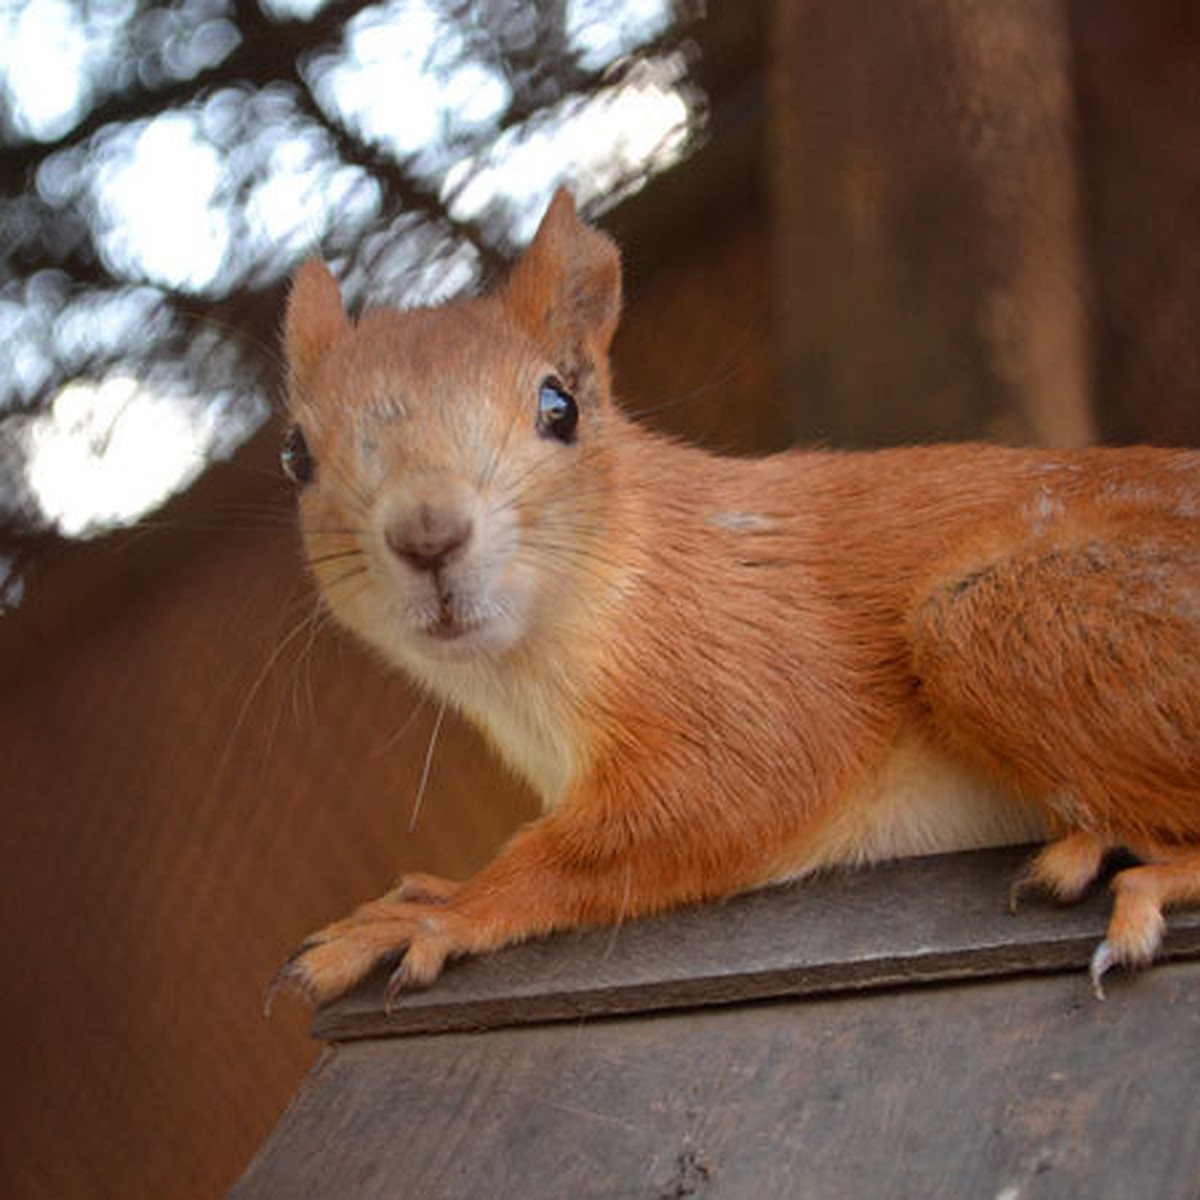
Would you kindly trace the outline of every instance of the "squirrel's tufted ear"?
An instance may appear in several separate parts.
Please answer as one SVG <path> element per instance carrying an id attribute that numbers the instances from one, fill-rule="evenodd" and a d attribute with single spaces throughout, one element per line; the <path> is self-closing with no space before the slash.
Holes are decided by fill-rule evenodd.
<path id="1" fill-rule="evenodd" d="M 531 244 L 514 267 L 501 297 L 512 318 L 565 366 L 583 356 L 597 366 L 607 354 L 621 311 L 621 274 L 619 250 L 611 238 L 579 220 L 573 198 L 567 188 L 559 186 Z"/>
<path id="2" fill-rule="evenodd" d="M 318 260 L 309 260 L 301 265 L 294 274 L 287 305 L 284 326 L 284 346 L 288 364 L 289 384 L 293 397 L 304 390 L 313 371 L 330 347 L 349 327 L 337 282 L 327 267 Z"/>

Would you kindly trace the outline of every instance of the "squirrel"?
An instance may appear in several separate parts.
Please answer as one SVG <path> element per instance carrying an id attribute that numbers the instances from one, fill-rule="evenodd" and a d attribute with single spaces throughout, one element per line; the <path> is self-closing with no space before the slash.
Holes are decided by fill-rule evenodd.
<path id="1" fill-rule="evenodd" d="M 754 459 L 717 456 L 642 428 L 615 404 L 608 355 L 622 306 L 621 263 L 615 242 L 579 218 L 569 191 L 558 190 L 529 246 L 496 290 L 436 307 L 346 315 L 334 276 L 316 260 L 296 271 L 284 322 L 290 420 L 281 461 L 295 485 L 306 561 L 332 614 L 398 668 L 469 718 L 542 799 L 543 812 L 465 883 L 419 874 L 304 941 L 273 982 L 322 1005 L 397 958 L 385 999 L 435 980 L 447 960 L 569 928 L 607 924 L 780 882 L 823 867 L 1027 838 L 1049 839 L 1013 885 L 1011 902 L 1034 890 L 1070 903 L 1100 878 L 1110 851 L 1125 848 L 1140 861 L 1113 876 L 1114 910 L 1089 972 L 1098 997 L 1110 967 L 1147 965 L 1161 945 L 1164 906 L 1200 901 L 1200 452 L 1142 447 L 1052 451 L 966 443 L 853 452 L 806 448 Z"/>

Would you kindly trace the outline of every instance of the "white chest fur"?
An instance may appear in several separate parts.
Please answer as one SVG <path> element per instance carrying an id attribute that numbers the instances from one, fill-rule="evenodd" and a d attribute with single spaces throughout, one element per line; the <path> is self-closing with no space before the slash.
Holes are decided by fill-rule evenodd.
<path id="1" fill-rule="evenodd" d="M 877 771 L 845 795 L 816 830 L 781 856 L 771 880 L 792 878 L 825 867 L 1041 840 L 1048 835 L 1041 811 L 941 753 L 913 733 L 901 735 Z"/>
<path id="2" fill-rule="evenodd" d="M 439 664 L 438 670 L 416 670 L 435 693 L 445 697 L 488 737 L 507 764 L 533 787 L 545 809 L 553 808 L 565 794 L 578 768 L 578 732 L 567 717 L 565 705 L 554 703 L 551 688 L 522 686 L 503 671 L 493 671 L 473 665 Z"/>

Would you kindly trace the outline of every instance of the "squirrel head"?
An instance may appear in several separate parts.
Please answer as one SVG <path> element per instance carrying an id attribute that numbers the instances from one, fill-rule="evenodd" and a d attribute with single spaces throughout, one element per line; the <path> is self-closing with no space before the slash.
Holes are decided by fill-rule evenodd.
<path id="1" fill-rule="evenodd" d="M 565 187 L 558 187 L 532 241 L 497 292 L 474 305 L 490 308 L 501 321 L 526 334 L 556 367 L 559 376 L 573 388 L 592 375 L 600 375 L 598 391 L 608 394 L 608 352 L 619 321 L 622 301 L 620 253 L 612 238 L 580 221 L 572 195 Z M 338 285 L 327 265 L 311 259 L 298 268 L 292 282 L 284 322 L 284 344 L 288 370 L 289 396 L 293 404 L 305 395 L 331 350 L 355 331 L 343 307 Z"/>
<path id="2" fill-rule="evenodd" d="M 291 425 L 284 440 L 283 466 L 299 488 L 300 519 L 310 566 L 333 613 L 393 660 L 424 675 L 449 660 L 487 660 L 565 634 L 586 595 L 597 593 L 586 577 L 609 572 L 604 544 L 613 495 L 612 432 L 620 422 L 611 400 L 608 353 L 621 307 L 620 259 L 613 241 L 580 221 L 568 191 L 558 190 L 532 242 L 501 287 L 489 295 L 430 308 L 370 311 L 354 322 L 346 315 L 334 276 L 320 262 L 305 263 L 295 274 L 284 325 Z"/>

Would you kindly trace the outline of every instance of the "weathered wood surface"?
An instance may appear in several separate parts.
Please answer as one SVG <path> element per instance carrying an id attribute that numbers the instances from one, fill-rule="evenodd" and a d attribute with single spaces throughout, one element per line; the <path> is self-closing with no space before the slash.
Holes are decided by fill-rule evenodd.
<path id="1" fill-rule="evenodd" d="M 1105 929 L 1111 900 L 1103 888 L 1079 906 L 1062 907 L 1037 897 L 1026 899 L 1015 916 L 1008 912 L 1008 888 L 1030 851 L 1006 849 L 895 862 L 864 870 L 824 876 L 611 929 L 558 936 L 451 965 L 431 990 L 403 996 L 388 1015 L 383 1006 L 384 971 L 316 1017 L 315 1036 L 330 1040 L 493 1027 L 882 987 L 901 984 L 1079 969 L 1069 984 L 1083 1001 L 1092 999 L 1083 970 Z M 1200 954 L 1200 910 L 1170 912 L 1166 956 Z M 1119 995 L 1127 987 L 1119 972 L 1113 973 L 1109 990 Z"/>
<path id="2" fill-rule="evenodd" d="M 410 1197 L 575 1200 L 596 1197 L 685 1197 L 933 1200 L 985 1197 L 1194 1200 L 1200 1187 L 1200 1106 L 1196 1102 L 1200 1039 L 1200 962 L 1161 965 L 1097 1002 L 1073 974 L 853 994 L 779 1003 L 742 1004 L 683 1013 L 345 1043 L 328 1050 L 273 1136 L 232 1193 L 233 1200 L 378 1200 Z"/>

